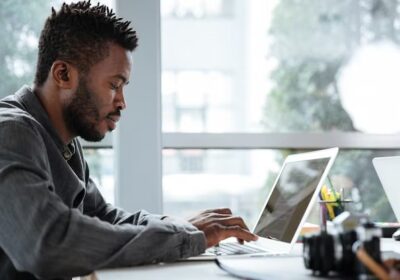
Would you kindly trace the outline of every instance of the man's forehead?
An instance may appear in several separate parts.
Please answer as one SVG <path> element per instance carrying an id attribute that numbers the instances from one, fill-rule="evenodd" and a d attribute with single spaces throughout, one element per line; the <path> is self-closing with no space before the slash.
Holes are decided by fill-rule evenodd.
<path id="1" fill-rule="evenodd" d="M 111 44 L 109 50 L 108 55 L 102 60 L 95 64 L 91 68 L 91 72 L 99 73 L 100 72 L 107 73 L 106 76 L 115 76 L 115 78 L 121 78 L 125 83 L 129 78 L 132 62 L 132 56 L 131 52 L 117 45 Z"/>

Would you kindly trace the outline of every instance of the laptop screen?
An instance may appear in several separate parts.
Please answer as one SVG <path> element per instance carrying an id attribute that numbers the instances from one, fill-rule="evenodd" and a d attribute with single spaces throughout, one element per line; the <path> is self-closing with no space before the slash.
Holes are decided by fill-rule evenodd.
<path id="1" fill-rule="evenodd" d="M 331 158 L 321 158 L 288 162 L 284 166 L 265 207 L 255 228 L 254 233 L 262 237 L 276 239 L 281 241 L 290 243 L 292 240 L 306 211 L 324 172 Z"/>

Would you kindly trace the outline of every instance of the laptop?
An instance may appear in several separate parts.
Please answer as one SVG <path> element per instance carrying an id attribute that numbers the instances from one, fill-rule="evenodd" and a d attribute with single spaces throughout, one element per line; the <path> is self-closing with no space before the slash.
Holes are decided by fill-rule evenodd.
<path id="1" fill-rule="evenodd" d="M 399 202 L 400 194 L 400 184 L 399 186 L 400 178 L 400 156 L 394 156 L 390 157 L 377 157 L 372 160 L 373 164 L 378 176 L 380 181 L 387 196 L 389 202 L 395 214 L 396 218 L 400 221 L 400 206 Z"/>
<path id="2" fill-rule="evenodd" d="M 288 254 L 297 240 L 300 231 L 318 195 L 328 173 L 338 153 L 338 148 L 328 149 L 290 155 L 286 158 L 280 171 L 259 215 L 258 220 L 252 232 L 259 236 L 258 240 L 241 244 L 232 238 L 223 241 L 217 246 L 207 249 L 206 253 L 202 255 L 190 258 L 189 260 L 215 259 L 216 256 L 229 255 L 252 255 L 256 256 L 263 255 Z"/>

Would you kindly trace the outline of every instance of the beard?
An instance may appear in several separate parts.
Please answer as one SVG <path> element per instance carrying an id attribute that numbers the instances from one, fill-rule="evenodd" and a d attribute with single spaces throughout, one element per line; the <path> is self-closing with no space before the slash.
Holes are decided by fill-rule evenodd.
<path id="1" fill-rule="evenodd" d="M 85 140 L 95 142 L 102 140 L 106 134 L 101 133 L 97 128 L 96 130 L 96 125 L 100 119 L 100 114 L 98 109 L 93 98 L 94 94 L 88 89 L 86 81 L 84 79 L 80 79 L 78 87 L 75 95 L 68 106 L 63 107 L 63 116 L 66 123 L 67 128 L 75 135 L 79 136 Z"/>

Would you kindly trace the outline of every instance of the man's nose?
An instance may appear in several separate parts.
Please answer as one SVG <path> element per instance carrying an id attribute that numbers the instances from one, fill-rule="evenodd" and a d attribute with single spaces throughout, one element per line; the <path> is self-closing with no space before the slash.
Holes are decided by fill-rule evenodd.
<path id="1" fill-rule="evenodd" d="M 126 107 L 126 102 L 125 102 L 123 90 L 122 89 L 117 93 L 115 102 L 117 106 L 120 110 L 124 110 Z"/>

